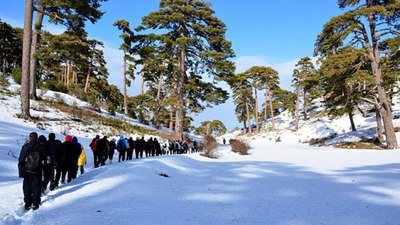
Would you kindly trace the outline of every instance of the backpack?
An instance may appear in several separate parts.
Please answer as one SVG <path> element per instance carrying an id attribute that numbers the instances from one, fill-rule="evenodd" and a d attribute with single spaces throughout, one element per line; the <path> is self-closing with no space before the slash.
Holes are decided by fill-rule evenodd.
<path id="1" fill-rule="evenodd" d="M 125 147 L 123 141 L 124 140 L 119 140 L 117 147 L 118 150 L 124 149 Z"/>
<path id="2" fill-rule="evenodd" d="M 96 151 L 97 147 L 97 140 L 93 140 L 89 146 L 91 147 L 92 151 Z"/>
<path id="3" fill-rule="evenodd" d="M 26 158 L 25 169 L 27 173 L 34 174 L 38 173 L 38 171 L 40 163 L 40 156 L 39 152 L 37 148 L 35 148 L 36 146 L 33 147 L 33 148 L 28 151 Z"/>

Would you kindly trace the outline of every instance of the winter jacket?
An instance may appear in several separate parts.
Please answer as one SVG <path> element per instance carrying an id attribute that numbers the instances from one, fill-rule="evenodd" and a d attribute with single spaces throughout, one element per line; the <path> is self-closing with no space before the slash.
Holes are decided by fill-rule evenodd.
<path id="1" fill-rule="evenodd" d="M 86 154 L 82 145 L 81 144 L 81 149 L 82 149 L 81 153 L 78 159 L 78 166 L 82 166 L 86 164 L 87 163 Z"/>
<path id="2" fill-rule="evenodd" d="M 38 168 L 38 172 L 42 170 L 42 166 L 44 161 L 46 160 L 46 150 L 44 146 L 45 145 L 41 145 L 35 140 L 36 141 L 31 141 L 27 143 L 22 147 L 19 157 L 18 162 L 18 166 L 21 171 L 20 170 L 20 177 L 22 177 L 21 175 L 25 175 L 25 164 L 27 160 L 28 152 L 32 150 L 34 150 L 38 151 L 40 156 L 40 160 L 42 163 L 40 163 Z"/>
<path id="3" fill-rule="evenodd" d="M 53 166 L 57 166 L 60 162 L 61 164 L 62 154 L 62 142 L 58 140 L 53 139 L 49 139 L 49 140 L 47 143 L 48 151 L 51 158 L 51 161 Z"/>
<path id="4" fill-rule="evenodd" d="M 120 135 L 120 139 L 118 140 L 116 144 L 118 149 L 118 145 L 120 141 L 122 141 L 124 145 L 124 150 L 128 149 L 129 148 L 129 144 L 127 140 L 127 139 L 124 138 L 124 135 Z M 118 150 L 120 150 L 119 148 Z"/>
<path id="5" fill-rule="evenodd" d="M 71 142 L 72 138 L 70 135 L 66 136 L 66 141 L 62 144 L 63 154 L 64 154 L 63 159 L 63 165 L 66 166 L 77 165 L 78 157 L 79 159 L 80 150 L 79 150 L 77 145 Z"/>

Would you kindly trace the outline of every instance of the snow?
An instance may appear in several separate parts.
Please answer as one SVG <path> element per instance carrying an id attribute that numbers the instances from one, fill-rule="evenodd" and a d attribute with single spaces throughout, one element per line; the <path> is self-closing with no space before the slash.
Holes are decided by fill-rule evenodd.
<path id="1" fill-rule="evenodd" d="M 83 127 L 74 127 L 62 126 L 62 121 L 68 121 L 69 116 L 50 108 L 38 110 L 45 107 L 34 101 L 32 115 L 48 119 L 44 130 L 39 129 L 35 123 L 23 121 L 15 116 L 19 111 L 19 96 L 3 96 L 0 100 L 0 198 L 0 224 L 8 225 L 27 224 L 50 225 L 79 224 L 132 224 L 149 225 L 159 224 L 170 225 L 185 224 L 198 225 L 202 224 L 213 225 L 229 224 L 248 225 L 264 224 L 289 225 L 312 225 L 316 224 L 333 225 L 386 225 L 400 224 L 400 162 L 400 150 L 360 150 L 338 149 L 331 145 L 322 147 L 310 146 L 302 142 L 312 138 L 325 137 L 334 133 L 338 135 L 331 142 L 342 140 L 355 140 L 362 134 L 366 136 L 374 134 L 374 119 L 370 117 L 365 119 L 359 116 L 355 118 L 359 132 L 349 132 L 348 118 L 329 120 L 321 118 L 301 124 L 301 128 L 298 132 L 285 131 L 291 122 L 282 115 L 277 132 L 262 133 L 248 138 L 238 135 L 239 132 L 225 135 L 225 139 L 236 138 L 245 138 L 252 147 L 249 155 L 244 156 L 233 153 L 228 145 L 220 144 L 218 151 L 219 159 L 204 158 L 197 153 L 184 155 L 171 155 L 139 159 L 106 165 L 99 168 L 92 168 L 93 158 L 88 146 L 91 139 L 96 133 L 87 133 Z M 12 154 L 17 156 L 28 134 L 33 131 L 46 136 L 51 132 L 55 132 L 58 139 L 64 140 L 66 133 L 75 135 L 84 146 L 88 157 L 85 173 L 70 183 L 61 185 L 59 189 L 49 192 L 43 197 L 40 209 L 36 211 L 24 211 L 23 206 L 22 179 L 17 177 L 17 161 Z M 86 108 L 86 103 L 75 100 L 66 101 Z M 48 96 L 50 100 L 55 95 L 48 91 L 42 96 Z M 62 96 L 66 99 L 74 99 L 70 96 Z M 282 142 L 275 142 L 279 136 Z M 169 177 L 159 176 L 166 173 Z"/>

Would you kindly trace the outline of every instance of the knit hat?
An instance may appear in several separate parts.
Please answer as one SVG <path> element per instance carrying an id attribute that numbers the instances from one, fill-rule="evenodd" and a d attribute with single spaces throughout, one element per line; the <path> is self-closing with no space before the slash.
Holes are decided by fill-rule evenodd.
<path id="1" fill-rule="evenodd" d="M 67 142 L 71 142 L 72 140 L 72 136 L 71 135 L 67 135 L 65 139 Z"/>

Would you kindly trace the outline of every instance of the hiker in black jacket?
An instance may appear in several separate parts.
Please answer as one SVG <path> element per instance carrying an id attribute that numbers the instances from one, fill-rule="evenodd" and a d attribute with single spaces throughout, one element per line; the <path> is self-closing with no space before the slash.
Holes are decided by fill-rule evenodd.
<path id="1" fill-rule="evenodd" d="M 97 141 L 96 150 L 98 155 L 98 159 L 99 159 L 98 165 L 105 165 L 105 162 L 108 157 L 109 147 L 109 141 L 107 140 L 107 136 L 104 136 L 103 138 Z"/>
<path id="2" fill-rule="evenodd" d="M 135 144 L 135 155 L 137 160 L 140 156 L 141 159 L 143 156 L 143 149 L 144 147 L 142 142 L 140 138 L 138 137 L 136 137 Z"/>
<path id="3" fill-rule="evenodd" d="M 41 193 L 42 197 L 45 193 L 46 188 L 47 190 L 47 186 L 51 179 L 52 174 L 52 170 L 54 171 L 53 167 L 51 164 L 51 158 L 49 154 L 48 147 L 48 145 L 46 137 L 44 135 L 40 135 L 38 139 L 38 143 L 42 146 L 40 147 L 44 147 L 46 156 L 47 156 L 43 163 L 42 168 L 43 175 L 41 185 Z"/>
<path id="4" fill-rule="evenodd" d="M 21 150 L 18 161 L 18 167 L 20 171 L 20 177 L 24 177 L 23 183 L 24 203 L 25 203 L 24 207 L 27 211 L 32 208 L 34 210 L 38 209 L 41 201 L 41 190 L 42 168 L 42 164 L 45 159 L 46 161 L 46 151 L 44 145 L 39 145 L 38 140 L 38 135 L 35 131 L 29 134 L 29 142 L 24 145 Z"/>
<path id="5" fill-rule="evenodd" d="M 56 178 L 58 174 L 59 179 L 61 175 L 61 168 L 57 165 L 61 164 L 62 146 L 62 142 L 59 140 L 54 139 L 56 138 L 55 133 L 51 133 L 48 135 L 49 139 L 47 143 L 48 152 L 51 160 L 52 170 L 51 168 L 50 179 L 50 190 L 53 190 L 58 187 L 58 181 L 56 184 Z M 47 184 L 44 184 L 41 186 L 47 188 Z"/>
<path id="6" fill-rule="evenodd" d="M 66 182 L 65 181 L 66 174 L 68 174 L 67 177 L 67 181 L 68 183 L 72 181 L 75 177 L 77 167 L 77 163 L 79 156 L 80 152 L 76 145 L 72 143 L 72 136 L 68 135 L 67 134 L 65 141 L 62 145 L 63 152 L 64 156 L 63 157 L 64 170 L 62 174 L 62 183 Z"/>
<path id="7" fill-rule="evenodd" d="M 133 156 L 133 152 L 135 147 L 135 142 L 131 136 L 128 140 L 129 148 L 127 150 L 127 156 L 126 160 L 132 160 Z"/>
<path id="8" fill-rule="evenodd" d="M 113 138 L 109 143 L 109 148 L 108 155 L 109 163 L 112 164 L 113 156 L 116 149 L 117 149 L 116 142 L 115 138 Z"/>

